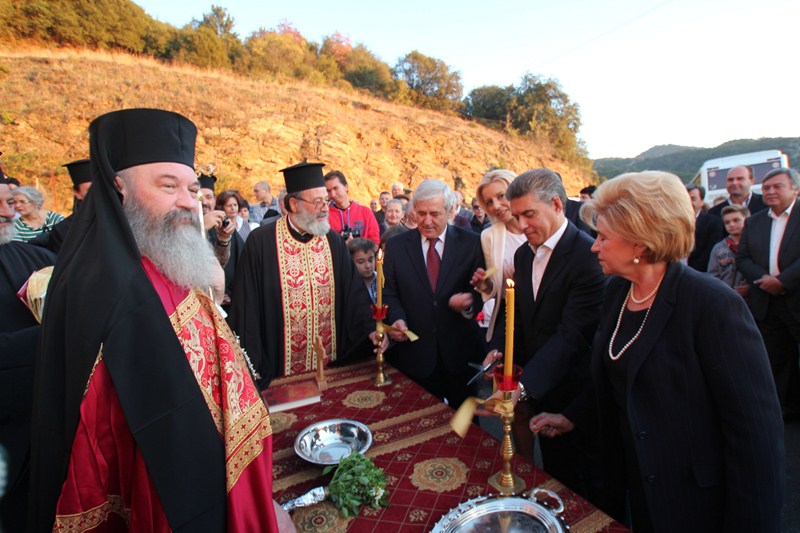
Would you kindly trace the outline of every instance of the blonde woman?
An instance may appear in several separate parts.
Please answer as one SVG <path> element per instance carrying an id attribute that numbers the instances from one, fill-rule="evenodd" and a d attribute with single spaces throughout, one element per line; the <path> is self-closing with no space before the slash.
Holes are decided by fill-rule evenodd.
<path id="1" fill-rule="evenodd" d="M 491 274 L 487 278 L 484 269 L 477 270 L 472 280 L 477 284 L 485 280 L 484 301 L 491 302 L 492 312 L 486 338 L 492 348 L 502 349 L 504 338 L 505 311 L 503 303 L 505 280 L 513 278 L 514 268 L 514 255 L 518 247 L 527 241 L 518 222 L 511 213 L 510 205 L 506 197 L 506 190 L 517 175 L 509 170 L 495 169 L 486 173 L 478 185 L 476 192 L 477 200 L 483 210 L 489 217 L 493 224 L 481 233 L 481 242 L 487 269 Z"/>
<path id="2" fill-rule="evenodd" d="M 634 531 L 746 531 L 777 532 L 780 528 L 785 479 L 783 427 L 781 413 L 763 341 L 744 301 L 732 289 L 715 278 L 686 267 L 681 261 L 693 249 L 695 216 L 683 183 L 676 175 L 649 171 L 622 175 L 603 183 L 581 210 L 582 218 L 597 228 L 598 236 L 592 249 L 610 280 L 593 348 L 592 373 L 600 419 L 606 487 L 627 490 Z M 561 425 L 562 416 L 545 414 L 530 424 L 543 423 L 557 431 L 569 431 Z M 606 509 L 621 519 L 622 508 Z"/>

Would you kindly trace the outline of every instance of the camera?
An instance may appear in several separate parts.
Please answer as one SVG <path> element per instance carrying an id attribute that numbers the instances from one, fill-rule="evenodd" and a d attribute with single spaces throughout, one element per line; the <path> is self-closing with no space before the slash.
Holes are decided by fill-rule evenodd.
<path id="1" fill-rule="evenodd" d="M 226 218 L 225 218 L 222 223 L 221 226 L 222 228 L 226 228 L 230 223 L 230 219 Z"/>
<path id="2" fill-rule="evenodd" d="M 360 238 L 360 230 L 356 229 L 352 229 L 347 226 L 345 226 L 340 233 L 340 234 L 345 241 L 351 237 L 355 238 Z"/>

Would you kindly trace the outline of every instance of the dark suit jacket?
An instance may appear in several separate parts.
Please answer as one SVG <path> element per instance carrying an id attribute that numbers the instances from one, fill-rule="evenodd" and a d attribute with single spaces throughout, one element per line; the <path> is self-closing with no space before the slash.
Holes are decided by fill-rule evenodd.
<path id="1" fill-rule="evenodd" d="M 696 270 L 703 272 L 707 271 L 710 256 L 712 248 L 725 237 L 725 233 L 722 219 L 702 212 L 696 217 L 695 238 L 695 246 L 688 258 L 688 265 Z"/>
<path id="2" fill-rule="evenodd" d="M 752 283 L 769 272 L 769 255 L 772 220 L 766 210 L 750 217 L 746 220 L 737 255 L 737 267 L 751 285 L 748 302 L 755 318 L 760 321 L 766 318 L 770 295 Z M 800 208 L 797 203 L 792 210 L 779 250 L 778 263 L 780 273 L 777 277 L 783 284 L 786 290 L 786 300 L 789 308 L 796 320 L 800 320 L 800 248 Z"/>
<path id="3" fill-rule="evenodd" d="M 565 217 L 571 222 L 580 230 L 586 233 L 592 238 L 596 238 L 597 232 L 584 222 L 580 215 L 580 209 L 582 205 L 582 202 L 568 199 L 565 208 Z"/>
<path id="4" fill-rule="evenodd" d="M 540 283 L 537 300 L 533 300 L 532 272 L 534 253 L 529 245 L 524 244 L 518 248 L 515 257 L 515 362 L 524 366 L 522 380 L 527 392 L 536 400 L 537 410 L 564 414 L 577 425 L 586 420 L 584 410 L 571 408 L 576 397 L 587 388 L 591 379 L 589 370 L 590 346 L 599 318 L 605 283 L 605 279 L 597 259 L 591 251 L 592 239 L 569 222 L 567 228 L 552 253 Z"/>
<path id="5" fill-rule="evenodd" d="M 437 354 L 441 356 L 446 372 L 453 374 L 463 374 L 469 362 L 481 361 L 485 354 L 485 344 L 476 321 L 450 309 L 448 302 L 453 293 L 472 292 L 474 313 L 479 312 L 482 299 L 468 283 L 477 267 L 484 268 L 484 260 L 479 236 L 471 231 L 448 225 L 440 271 L 435 294 L 431 288 L 423 256 L 420 231 L 416 229 L 397 235 L 386 243 L 384 269 L 385 277 L 384 304 L 388 306 L 387 324 L 402 318 L 411 330 L 421 338 L 415 342 L 400 342 L 393 348 L 394 354 L 388 356 L 392 365 L 411 377 L 420 378 L 430 377 L 435 370 Z"/>
<path id="6" fill-rule="evenodd" d="M 767 209 L 766 205 L 763 201 L 763 197 L 757 193 L 753 193 L 748 206 L 751 215 Z M 712 207 L 708 210 L 708 214 L 716 216 L 721 218 L 722 216 L 721 212 L 725 207 L 729 205 L 727 201 Z M 723 228 L 724 236 L 727 237 L 728 235 L 727 231 Z"/>
<path id="7" fill-rule="evenodd" d="M 670 264 L 641 335 L 621 357 L 628 359 L 626 406 L 635 452 L 641 471 L 647 505 L 656 531 L 740 531 L 779 532 L 785 481 L 783 423 L 766 350 L 751 315 L 741 297 L 721 281 L 676 262 Z M 605 371 L 609 342 L 630 284 L 626 279 L 611 278 L 593 350 L 592 370 L 600 413 L 604 465 L 608 467 L 606 486 L 613 487 L 625 473 L 620 438 L 618 411 Z"/>

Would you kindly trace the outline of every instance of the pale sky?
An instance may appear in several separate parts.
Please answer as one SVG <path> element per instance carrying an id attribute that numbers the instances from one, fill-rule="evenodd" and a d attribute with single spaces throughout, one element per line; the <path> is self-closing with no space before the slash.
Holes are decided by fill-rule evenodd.
<path id="1" fill-rule="evenodd" d="M 461 74 L 465 92 L 483 85 L 517 85 L 526 71 L 557 79 L 569 97 L 580 105 L 582 122 L 580 133 L 592 157 L 632 157 L 653 146 L 663 144 L 712 147 L 731 139 L 800 136 L 800 71 L 797 54 L 800 31 L 800 0 L 508 0 L 492 4 L 467 0 L 405 0 L 397 3 L 372 0 L 305 1 L 212 0 L 206 5 L 194 0 L 135 0 L 150 16 L 180 27 L 210 11 L 212 3 L 226 8 L 236 22 L 235 30 L 242 39 L 260 27 L 273 28 L 285 20 L 298 29 L 306 39 L 320 43 L 324 37 L 337 31 L 366 47 L 391 66 L 413 49 L 442 60 Z"/>

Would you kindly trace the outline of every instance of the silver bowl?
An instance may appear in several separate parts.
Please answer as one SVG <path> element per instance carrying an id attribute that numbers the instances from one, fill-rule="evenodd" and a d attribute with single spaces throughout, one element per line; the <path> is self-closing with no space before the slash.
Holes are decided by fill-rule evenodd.
<path id="1" fill-rule="evenodd" d="M 322 465 L 336 465 L 342 459 L 353 453 L 365 453 L 372 444 L 372 434 L 367 426 L 357 421 L 342 419 L 332 419 L 318 422 L 302 430 L 297 437 L 294 444 L 295 451 L 302 458 L 312 463 Z"/>
<path id="2" fill-rule="evenodd" d="M 564 521 L 562 514 L 564 509 L 563 501 L 556 493 L 547 489 L 537 488 L 532 491 L 528 497 L 522 496 L 505 497 L 498 495 L 490 495 L 476 498 L 463 503 L 441 518 L 433 528 L 430 533 L 481 533 L 489 531 L 503 531 L 525 533 L 567 533 L 569 529 Z"/>

